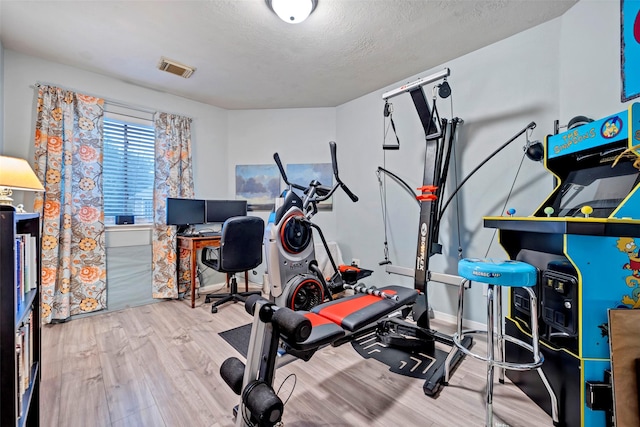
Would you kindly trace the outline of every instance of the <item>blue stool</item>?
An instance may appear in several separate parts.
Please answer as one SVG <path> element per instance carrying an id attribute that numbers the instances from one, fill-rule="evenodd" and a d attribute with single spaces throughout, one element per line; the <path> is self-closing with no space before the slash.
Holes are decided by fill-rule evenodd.
<path id="1" fill-rule="evenodd" d="M 500 371 L 499 382 L 504 383 L 504 369 L 518 370 L 522 371 L 536 369 L 550 396 L 552 409 L 552 417 L 554 425 L 558 425 L 557 399 L 544 373 L 541 368 L 544 358 L 539 349 L 539 341 L 537 317 L 537 298 L 533 289 L 537 282 L 537 269 L 533 266 L 524 262 L 511 260 L 473 259 L 461 259 L 458 264 L 458 274 L 465 279 L 460 285 L 457 315 L 457 331 L 453 336 L 453 341 L 457 349 L 465 354 L 487 363 L 486 414 L 485 422 L 487 426 L 493 426 L 493 409 L 492 405 L 493 397 L 494 367 L 498 367 Z M 531 344 L 504 334 L 502 311 L 502 287 L 519 287 L 527 291 L 530 296 L 532 340 Z M 471 281 L 475 281 L 488 284 L 487 295 L 487 330 L 462 330 L 464 291 Z M 487 353 L 486 357 L 473 353 L 460 344 L 465 334 L 487 334 Z M 529 363 L 516 363 L 506 361 L 504 346 L 505 340 L 524 348 L 532 353 L 533 361 Z M 452 357 L 451 353 L 445 365 L 445 383 L 449 378 L 449 361 Z M 496 360 L 494 350 L 496 343 L 500 359 Z M 494 323 L 497 319 L 497 331 L 494 333 Z M 494 308 L 497 313 L 494 317 Z"/>

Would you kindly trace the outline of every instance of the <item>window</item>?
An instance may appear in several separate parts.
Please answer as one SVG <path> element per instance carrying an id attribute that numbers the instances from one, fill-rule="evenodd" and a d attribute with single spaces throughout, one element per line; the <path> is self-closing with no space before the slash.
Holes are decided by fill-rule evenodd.
<path id="1" fill-rule="evenodd" d="M 116 215 L 135 215 L 135 223 L 153 223 L 153 205 L 155 148 L 155 135 L 152 117 L 142 112 L 138 114 L 122 114 L 122 107 L 117 114 L 115 106 L 106 106 L 105 110 L 103 134 L 104 143 L 103 174 L 105 223 L 114 224 Z"/>

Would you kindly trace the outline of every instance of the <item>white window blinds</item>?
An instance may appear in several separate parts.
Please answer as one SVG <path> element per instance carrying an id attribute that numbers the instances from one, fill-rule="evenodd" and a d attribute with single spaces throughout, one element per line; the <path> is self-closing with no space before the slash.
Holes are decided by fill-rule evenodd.
<path id="1" fill-rule="evenodd" d="M 154 165 L 155 161 L 155 135 L 152 114 L 124 108 L 119 106 L 107 105 L 105 110 L 103 134 L 104 142 L 103 175 L 105 223 L 114 223 L 116 215 L 135 215 L 135 223 L 153 223 L 153 215 Z"/>

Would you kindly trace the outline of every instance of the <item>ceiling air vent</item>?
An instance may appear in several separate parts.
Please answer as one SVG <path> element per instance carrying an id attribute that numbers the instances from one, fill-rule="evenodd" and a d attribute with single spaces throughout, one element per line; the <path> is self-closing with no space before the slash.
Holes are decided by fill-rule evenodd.
<path id="1" fill-rule="evenodd" d="M 184 78 L 189 78 L 193 73 L 196 69 L 194 67 L 190 67 L 169 59 L 162 57 L 158 65 L 158 69 L 180 76 Z"/>

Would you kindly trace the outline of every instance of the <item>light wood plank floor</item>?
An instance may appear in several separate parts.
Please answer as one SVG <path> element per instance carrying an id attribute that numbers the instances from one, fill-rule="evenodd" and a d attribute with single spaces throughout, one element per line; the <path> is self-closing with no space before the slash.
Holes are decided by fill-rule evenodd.
<path id="1" fill-rule="evenodd" d="M 41 423 L 43 427 L 177 427 L 213 427 L 233 425 L 232 409 L 239 399 L 219 377 L 219 366 L 227 357 L 242 357 L 217 333 L 252 321 L 242 304 L 227 304 L 215 315 L 200 299 L 196 308 L 192 310 L 187 301 L 169 301 L 77 319 L 61 324 L 44 326 L 42 335 L 43 355 L 41 394 Z M 483 426 L 484 420 L 485 364 L 472 358 L 465 358 L 451 380 L 436 399 L 425 396 L 422 390 L 423 381 L 390 373 L 387 367 L 372 359 L 362 359 L 349 344 L 334 348 L 321 349 L 309 362 L 296 361 L 278 370 L 274 387 L 284 399 L 294 390 L 285 408 L 283 420 L 286 427 L 321 426 L 465 426 Z M 494 398 L 495 426 L 552 426 L 551 418 L 508 380 L 506 385 L 496 384 Z M 433 326 L 444 332 L 451 326 L 434 322 Z M 291 379 L 284 381 L 289 374 L 296 374 L 295 388 Z M 479 342 L 474 351 L 484 351 Z"/>

